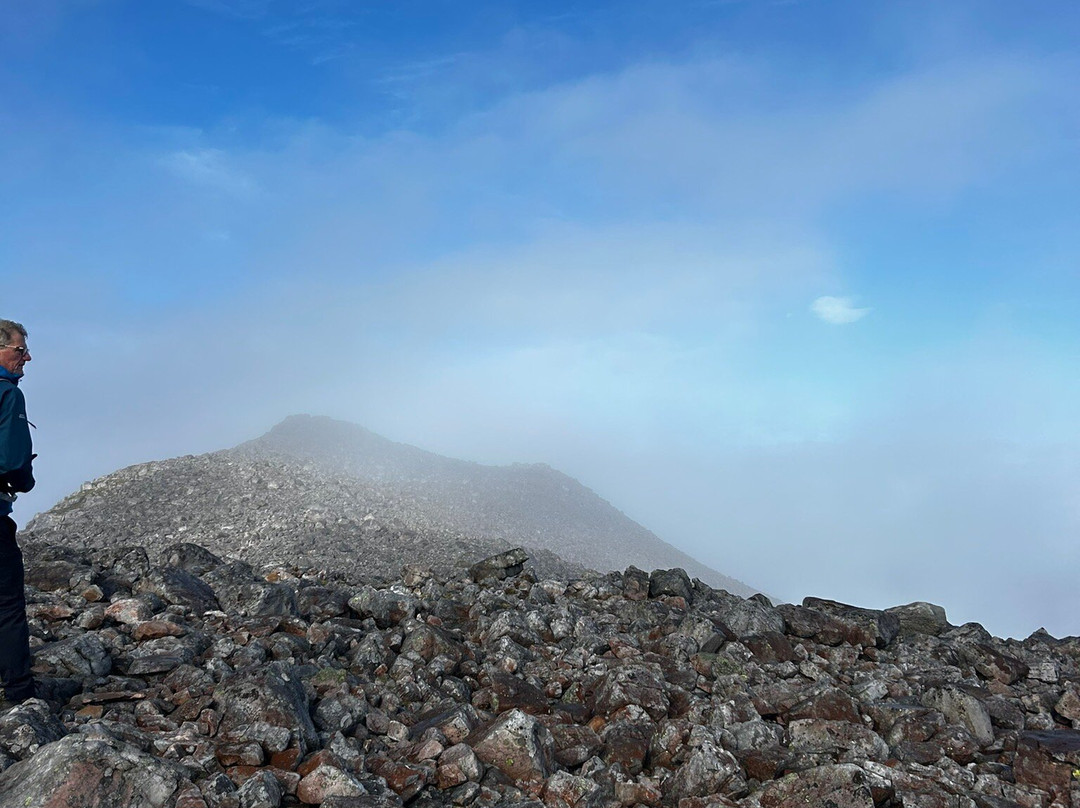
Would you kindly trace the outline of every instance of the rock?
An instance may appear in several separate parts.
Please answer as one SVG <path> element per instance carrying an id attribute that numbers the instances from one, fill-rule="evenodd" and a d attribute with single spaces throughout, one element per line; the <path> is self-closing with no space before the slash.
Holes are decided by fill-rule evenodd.
<path id="1" fill-rule="evenodd" d="M 555 756 L 556 762 L 565 767 L 572 768 L 580 765 L 598 753 L 603 744 L 599 736 L 591 727 L 571 724 L 558 724 L 551 728 L 551 732 L 555 745 Z"/>
<path id="2" fill-rule="evenodd" d="M 1007 654 L 1002 653 L 988 643 L 962 644 L 960 650 L 960 657 L 974 667 L 981 677 L 988 680 L 992 679 L 1006 685 L 1010 685 L 1028 675 L 1027 665 L 1021 660 Z"/>
<path id="3" fill-rule="evenodd" d="M 603 743 L 603 758 L 606 763 L 619 766 L 631 774 L 639 774 L 644 767 L 655 728 L 653 722 L 646 720 L 636 720 L 623 719 L 612 722 L 603 727 L 599 735 Z"/>
<path id="4" fill-rule="evenodd" d="M 445 749 L 438 759 L 438 767 L 436 773 L 436 782 L 439 788 L 444 790 L 468 782 L 479 782 L 483 774 L 483 767 L 473 750 L 466 744 L 460 743 Z"/>
<path id="5" fill-rule="evenodd" d="M 549 776 L 554 770 L 554 741 L 548 729 L 531 716 L 519 710 L 511 710 L 498 718 L 490 727 L 477 733 L 468 742 L 480 760 L 499 769 L 511 778 L 522 780 L 541 780 Z"/>
<path id="6" fill-rule="evenodd" d="M 849 628 L 843 623 L 827 614 L 801 606 L 790 604 L 782 604 L 774 610 L 784 621 L 784 632 L 790 635 L 813 640 L 824 645 L 835 646 L 845 641 Z"/>
<path id="7" fill-rule="evenodd" d="M 1020 736 L 1014 767 L 1016 783 L 1032 786 L 1052 796 L 1067 800 L 1073 781 L 1073 772 L 1080 769 L 1080 731 L 1071 730 L 1023 732 Z"/>
<path id="8" fill-rule="evenodd" d="M 344 615 L 348 610 L 348 595 L 341 590 L 318 586 L 305 586 L 298 589 L 296 593 L 296 599 L 297 609 L 301 616 L 314 620 L 326 620 Z"/>
<path id="9" fill-rule="evenodd" d="M 336 571 L 274 566 L 268 571 L 188 545 L 170 545 L 164 567 L 151 567 L 144 551 L 43 551 L 43 559 L 68 563 L 80 586 L 52 591 L 26 588 L 42 701 L 0 712 L 0 783 L 64 745 L 113 749 L 78 764 L 92 775 L 77 779 L 94 801 L 113 787 L 127 800 L 132 762 L 109 765 L 116 748 L 157 763 L 173 788 L 166 808 L 281 808 L 302 804 L 358 808 L 527 806 L 531 808 L 665 806 L 669 808 L 785 808 L 790 805 L 1063 808 L 1080 795 L 1080 730 L 1067 728 L 1080 720 L 1080 638 L 1056 639 L 1041 631 L 1022 641 L 994 639 L 977 623 L 952 628 L 930 604 L 913 604 L 881 612 L 822 601 L 774 607 L 765 597 L 740 598 L 662 571 L 650 577 L 639 570 L 539 582 L 530 570 L 511 577 L 446 575 L 436 567 L 410 570 L 405 578 L 363 582 Z M 217 608 L 200 611 L 161 584 L 162 569 L 194 591 L 213 580 Z M 92 585 L 102 590 L 103 603 L 83 597 Z M 152 804 L 136 793 L 131 804 Z"/>
<path id="10" fill-rule="evenodd" d="M 943 688 L 934 688 L 926 692 L 923 698 L 923 704 L 941 712 L 948 722 L 961 725 L 966 728 L 981 746 L 987 746 L 993 742 L 994 736 L 991 719 L 987 709 L 980 699 L 960 688 L 950 686 Z"/>
<path id="11" fill-rule="evenodd" d="M 137 676 L 169 672 L 182 665 L 190 664 L 199 653 L 199 648 L 193 640 L 172 636 L 166 636 L 157 639 L 147 640 L 126 655 L 121 666 L 128 675 Z"/>
<path id="12" fill-rule="evenodd" d="M 788 747 L 794 751 L 824 753 L 841 760 L 870 760 L 885 761 L 890 753 L 889 745 L 873 731 L 861 725 L 847 722 L 819 719 L 799 719 L 791 722 L 787 729 Z"/>
<path id="13" fill-rule="evenodd" d="M 853 644 L 881 647 L 887 647 L 896 639 L 900 630 L 900 620 L 897 615 L 882 611 L 856 607 L 830 600 L 808 597 L 803 600 L 803 606 L 830 615 L 848 626 L 847 641 Z"/>
<path id="14" fill-rule="evenodd" d="M 163 761 L 142 752 L 129 744 L 104 736 L 89 738 L 76 734 L 67 736 L 42 748 L 32 757 L 13 766 L 0 774 L 0 805 L 24 808 L 75 808 L 81 806 L 100 808 L 167 808 L 183 779 L 181 773 Z"/>
<path id="15" fill-rule="evenodd" d="M 221 558 L 202 546 L 188 542 L 183 542 L 166 547 L 161 554 L 163 562 L 167 565 L 185 570 L 193 575 L 201 577 L 225 564 Z"/>
<path id="16" fill-rule="evenodd" d="M 221 563 L 205 575 L 205 582 L 210 585 L 218 601 L 225 609 L 254 617 L 285 615 L 299 615 L 294 588 L 282 583 L 272 583 L 256 578 L 250 566 L 243 562 Z"/>
<path id="17" fill-rule="evenodd" d="M 282 789 L 277 779 L 270 773 L 266 771 L 261 771 L 252 776 L 239 787 L 237 794 L 241 808 L 280 808 L 283 794 Z"/>
<path id="18" fill-rule="evenodd" d="M 707 741 L 693 751 L 689 758 L 665 784 L 664 789 L 665 794 L 671 801 L 676 802 L 687 797 L 702 797 L 719 792 L 741 769 L 739 763 L 729 751 Z"/>
<path id="19" fill-rule="evenodd" d="M 55 675 L 82 678 L 107 675 L 111 670 L 113 663 L 112 656 L 99 637 L 91 632 L 49 644 L 37 649 L 34 653 L 35 671 L 45 666 Z"/>
<path id="20" fill-rule="evenodd" d="M 499 713 L 516 708 L 535 715 L 547 713 L 550 709 L 547 698 L 543 692 L 522 679 L 494 668 L 489 674 L 492 699 L 492 708 Z"/>
<path id="21" fill-rule="evenodd" d="M 486 558 L 469 568 L 469 574 L 473 581 L 479 582 L 489 578 L 501 580 L 518 575 L 523 571 L 524 565 L 530 558 L 522 548 L 516 548 L 511 550 Z"/>
<path id="22" fill-rule="evenodd" d="M 792 774 L 764 785 L 760 792 L 741 804 L 764 808 L 792 808 L 796 806 L 827 806 L 831 808 L 874 808 L 875 803 L 864 770 L 852 764 L 821 766 Z"/>
<path id="23" fill-rule="evenodd" d="M 945 609 L 940 606 L 925 602 L 915 602 L 905 605 L 893 607 L 885 610 L 887 614 L 895 615 L 900 623 L 900 631 L 903 636 L 921 635 L 937 636 L 949 628 Z"/>
<path id="24" fill-rule="evenodd" d="M 114 601 L 105 609 L 105 617 L 109 618 L 126 625 L 135 626 L 149 620 L 153 617 L 153 612 L 144 598 L 127 598 Z"/>
<path id="25" fill-rule="evenodd" d="M 389 628 L 415 616 L 417 607 L 416 600 L 412 596 L 365 586 L 347 602 L 349 607 L 361 617 L 372 617 L 380 628 Z"/>
<path id="26" fill-rule="evenodd" d="M 364 787 L 356 778 L 336 766 L 328 764 L 321 764 L 303 776 L 297 789 L 297 796 L 303 804 L 324 805 L 330 797 L 358 797 L 366 794 Z"/>
<path id="27" fill-rule="evenodd" d="M 304 752 L 318 745 L 318 737 L 309 712 L 308 697 L 300 681 L 299 673 L 290 665 L 275 662 L 263 667 L 248 669 L 229 675 L 213 690 L 213 698 L 219 708 L 221 715 L 219 734 L 242 740 L 252 737 L 253 726 L 260 724 L 283 731 L 288 739 L 288 744 L 297 746 Z M 279 751 L 272 742 L 269 746 L 263 741 L 267 752 Z"/>
<path id="28" fill-rule="evenodd" d="M 655 598 L 665 596 L 680 597 L 688 604 L 692 601 L 694 592 L 692 583 L 686 571 L 677 567 L 672 569 L 659 569 L 652 571 L 649 577 L 649 597 Z"/>
<path id="29" fill-rule="evenodd" d="M 186 606 L 200 616 L 210 610 L 218 609 L 219 605 L 211 587 L 203 581 L 185 570 L 172 566 L 155 567 L 139 580 L 135 591 L 152 593 L 163 599 L 166 603 Z"/>
<path id="30" fill-rule="evenodd" d="M 604 678 L 597 689 L 595 697 L 596 712 L 607 716 L 624 707 L 632 705 L 640 707 L 646 711 L 654 721 L 666 717 L 670 708 L 670 700 L 666 691 L 663 674 L 659 667 L 643 663 L 635 663 L 618 667 L 610 671 Z"/>
<path id="31" fill-rule="evenodd" d="M 575 776 L 567 772 L 560 771 L 552 775 L 545 784 L 542 796 L 544 804 L 550 808 L 595 808 L 603 803 L 603 787 L 591 779 Z"/>
<path id="32" fill-rule="evenodd" d="M 837 688 L 826 687 L 793 705 L 787 712 L 785 717 L 788 721 L 792 721 L 805 718 L 814 718 L 855 723 L 860 723 L 860 717 L 858 705 L 854 699 L 843 691 Z"/>
<path id="33" fill-rule="evenodd" d="M 43 746 L 58 740 L 66 735 L 67 731 L 63 724 L 54 716 L 46 703 L 40 699 L 31 699 L 0 715 L 0 750 L 15 760 L 24 760 L 32 756 Z"/>

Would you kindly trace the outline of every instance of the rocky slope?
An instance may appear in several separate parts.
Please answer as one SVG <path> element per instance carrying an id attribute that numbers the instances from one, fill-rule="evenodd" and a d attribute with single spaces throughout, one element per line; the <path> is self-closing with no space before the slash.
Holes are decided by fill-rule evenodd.
<path id="1" fill-rule="evenodd" d="M 395 575 L 403 559 L 422 559 L 444 572 L 464 560 L 518 546 L 526 547 L 541 573 L 568 575 L 585 568 L 610 571 L 633 563 L 644 568 L 679 567 L 713 585 L 748 596 L 752 589 L 701 564 L 664 542 L 573 479 L 544 465 L 489 466 L 453 459 L 388 440 L 358 426 L 326 418 L 294 415 L 258 439 L 226 451 L 134 466 L 91 482 L 30 523 L 28 533 L 45 541 L 83 542 L 96 547 L 139 543 L 158 549 L 176 541 L 195 541 L 221 553 L 239 553 L 260 563 L 298 559 L 311 565 L 353 569 L 359 557 L 367 574 Z"/>
<path id="2" fill-rule="evenodd" d="M 1080 638 L 1056 639 L 1040 631 L 1023 641 L 994 639 L 976 624 L 951 626 L 940 608 L 920 603 L 877 612 L 817 599 L 775 608 L 762 596 L 746 599 L 709 587 L 677 570 L 541 579 L 523 567 L 524 553 L 511 552 L 449 576 L 411 565 L 395 581 L 360 581 L 283 568 L 259 570 L 186 543 L 148 554 L 138 546 L 93 552 L 40 544 L 27 547 L 29 604 L 36 664 L 48 701 L 33 700 L 0 715 L 0 805 L 32 808 L 274 808 L 312 804 L 338 808 L 517 805 L 553 808 L 614 808 L 624 806 L 786 808 L 790 806 L 964 808 L 1059 808 L 1080 803 Z"/>

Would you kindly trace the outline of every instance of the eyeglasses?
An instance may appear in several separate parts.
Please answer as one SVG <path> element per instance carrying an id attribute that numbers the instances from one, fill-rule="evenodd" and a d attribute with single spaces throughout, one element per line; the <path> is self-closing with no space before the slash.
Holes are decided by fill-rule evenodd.
<path id="1" fill-rule="evenodd" d="M 3 346 L 4 348 L 8 348 L 15 351 L 20 357 L 28 355 L 29 351 L 27 347 L 21 346 L 9 346 Z"/>

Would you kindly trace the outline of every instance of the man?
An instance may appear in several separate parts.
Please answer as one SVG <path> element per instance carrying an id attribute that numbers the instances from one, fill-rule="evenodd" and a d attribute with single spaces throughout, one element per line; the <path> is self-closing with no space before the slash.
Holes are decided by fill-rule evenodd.
<path id="1" fill-rule="evenodd" d="M 3 686 L 5 700 L 10 703 L 19 703 L 35 696 L 35 686 L 30 667 L 29 633 L 26 615 L 24 591 L 24 569 L 21 551 L 16 541 L 16 525 L 10 516 L 16 495 L 32 489 L 35 483 L 32 472 L 32 446 L 23 393 L 18 387 L 25 364 L 32 359 L 26 344 L 27 331 L 21 324 L 0 318 L 0 682 Z"/>

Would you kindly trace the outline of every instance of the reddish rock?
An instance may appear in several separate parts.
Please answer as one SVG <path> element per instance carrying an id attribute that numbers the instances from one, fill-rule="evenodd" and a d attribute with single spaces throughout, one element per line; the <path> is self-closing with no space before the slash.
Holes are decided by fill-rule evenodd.
<path id="1" fill-rule="evenodd" d="M 587 726 L 570 724 L 566 725 L 559 724 L 550 729 L 555 743 L 555 759 L 560 765 L 570 768 L 576 767 L 598 753 L 603 744 L 597 733 Z"/>
<path id="2" fill-rule="evenodd" d="M 407 802 L 413 797 L 427 784 L 436 780 L 436 773 L 434 767 L 426 765 L 385 760 L 380 762 L 378 766 L 372 770 L 385 779 L 387 784 L 403 801 Z"/>
<path id="3" fill-rule="evenodd" d="M 1013 767 L 1016 782 L 1038 788 L 1053 796 L 1067 800 L 1074 772 L 1080 768 L 1080 731 L 1072 730 L 1022 732 Z"/>
<path id="4" fill-rule="evenodd" d="M 649 748 L 655 725 L 648 721 L 617 720 L 605 726 L 600 735 L 604 745 L 602 757 L 610 765 L 618 764 L 631 774 L 637 774 L 642 770 Z"/>
<path id="5" fill-rule="evenodd" d="M 750 651 L 758 662 L 769 663 L 775 663 L 795 660 L 796 656 L 794 648 L 789 640 L 784 634 L 777 632 L 769 632 L 763 635 L 743 638 L 742 642 Z"/>
<path id="6" fill-rule="evenodd" d="M 183 627 L 170 621 L 162 620 L 150 620 L 137 623 L 132 633 L 133 639 L 140 642 L 146 640 L 157 639 L 168 636 L 182 636 L 187 632 Z"/>
<path id="7" fill-rule="evenodd" d="M 844 721 L 852 723 L 861 723 L 858 705 L 852 697 L 843 691 L 835 688 L 828 688 L 809 697 L 792 706 L 787 712 L 785 717 L 789 721 L 808 718 L 824 719 L 830 721 Z"/>
<path id="8" fill-rule="evenodd" d="M 263 749 L 258 743 L 250 742 L 246 743 L 225 743 L 218 745 L 215 751 L 215 756 L 222 765 L 226 767 L 241 765 L 242 766 L 261 766 L 265 761 L 265 755 Z"/>
<path id="9" fill-rule="evenodd" d="M 289 771 L 295 771 L 302 756 L 301 750 L 297 747 L 293 747 L 288 749 L 276 752 L 270 757 L 270 764 L 276 768 Z"/>
<path id="10" fill-rule="evenodd" d="M 542 691 L 520 678 L 499 670 L 492 670 L 490 676 L 490 695 L 492 708 L 495 712 L 502 713 L 512 709 L 516 709 L 535 715 L 545 714 L 550 711 L 549 701 Z"/>

